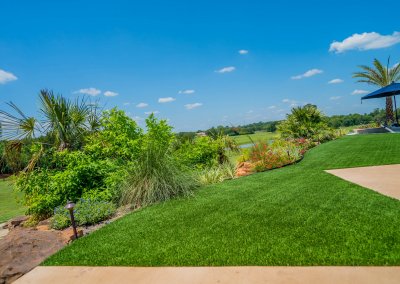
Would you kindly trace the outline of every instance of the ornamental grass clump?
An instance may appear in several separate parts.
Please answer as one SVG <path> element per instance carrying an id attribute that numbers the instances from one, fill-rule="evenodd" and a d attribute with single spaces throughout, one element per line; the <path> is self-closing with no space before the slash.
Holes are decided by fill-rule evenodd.
<path id="1" fill-rule="evenodd" d="M 147 133 L 144 135 L 141 150 L 138 158 L 133 165 L 128 168 L 128 174 L 126 179 L 121 188 L 121 205 L 129 205 L 133 208 L 139 208 L 151 204 L 168 200 L 178 196 L 187 196 L 191 194 L 194 189 L 198 184 L 191 171 L 172 154 L 172 146 L 174 143 L 175 136 L 172 132 L 172 127 L 168 125 L 165 120 L 157 120 L 152 114 L 146 120 Z"/>
<path id="2" fill-rule="evenodd" d="M 122 188 L 122 196 L 121 201 L 122 205 L 129 205 L 133 208 L 139 208 L 151 204 L 168 200 L 178 196 L 187 196 L 191 194 L 197 183 L 191 172 L 184 168 L 169 154 L 168 150 L 163 149 L 163 147 L 158 147 L 157 143 L 149 143 L 140 156 L 136 163 L 129 171 L 128 177 Z"/>

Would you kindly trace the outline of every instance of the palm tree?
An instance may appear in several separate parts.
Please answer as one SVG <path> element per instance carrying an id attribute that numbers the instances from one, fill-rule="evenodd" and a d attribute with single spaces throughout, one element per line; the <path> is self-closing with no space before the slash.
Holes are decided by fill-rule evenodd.
<path id="1" fill-rule="evenodd" d="M 373 64 L 375 68 L 364 65 L 359 66 L 363 71 L 353 73 L 353 78 L 360 78 L 357 82 L 362 82 L 382 87 L 384 87 L 396 81 L 400 80 L 400 63 L 390 68 L 389 67 L 390 56 L 388 59 L 387 67 L 384 67 L 380 61 L 374 58 Z M 390 123 L 390 122 L 394 121 L 393 104 L 392 97 L 386 97 L 386 123 Z"/>
<path id="2" fill-rule="evenodd" d="M 41 90 L 39 94 L 40 102 L 40 118 L 28 117 L 12 102 L 8 103 L 15 114 L 0 110 L 1 138 L 10 141 L 22 141 L 26 139 L 39 138 L 37 137 L 48 135 L 56 142 L 54 146 L 61 150 L 68 149 L 78 145 L 85 133 L 99 129 L 99 117 L 97 111 L 97 107 L 86 103 L 88 102 L 84 99 L 78 99 L 75 101 L 68 100 L 60 95 L 56 95 L 51 91 L 45 90 Z"/>

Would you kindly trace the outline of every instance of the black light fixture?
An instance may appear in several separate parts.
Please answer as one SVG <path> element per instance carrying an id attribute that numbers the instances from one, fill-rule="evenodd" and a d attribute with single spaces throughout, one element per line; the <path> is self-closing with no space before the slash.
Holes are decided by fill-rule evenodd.
<path id="1" fill-rule="evenodd" d="M 75 222 L 74 216 L 74 212 L 75 203 L 71 202 L 73 201 L 68 201 L 66 206 L 64 207 L 69 210 L 70 214 L 71 222 L 75 238 L 76 240 L 78 237 L 78 235 Z"/>

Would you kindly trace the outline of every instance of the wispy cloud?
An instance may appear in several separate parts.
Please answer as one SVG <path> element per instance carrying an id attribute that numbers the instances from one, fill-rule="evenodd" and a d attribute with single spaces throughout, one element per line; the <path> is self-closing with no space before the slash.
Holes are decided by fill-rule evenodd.
<path id="1" fill-rule="evenodd" d="M 183 89 L 185 90 L 181 90 L 177 93 L 182 94 L 194 94 L 195 92 L 195 90 L 191 89 Z"/>
<path id="2" fill-rule="evenodd" d="M 340 53 L 344 52 L 348 50 L 361 50 L 359 51 L 367 50 L 384 48 L 392 46 L 400 42 L 400 32 L 395 31 L 392 35 L 382 35 L 378 33 L 374 32 L 365 32 L 361 34 L 356 33 L 349 37 L 348 37 L 342 41 L 335 41 L 331 43 L 329 50 L 331 52 Z"/>
<path id="3" fill-rule="evenodd" d="M 277 107 L 273 105 L 271 106 L 269 106 L 268 109 L 272 109 L 270 110 L 275 109 L 277 108 Z"/>
<path id="4" fill-rule="evenodd" d="M 337 78 L 338 79 L 333 79 L 328 82 L 328 84 L 337 84 L 345 82 L 344 81 L 344 80 Z"/>
<path id="5" fill-rule="evenodd" d="M 293 104 L 297 104 L 297 101 L 289 99 L 283 99 L 282 102 L 284 103 Z"/>
<path id="6" fill-rule="evenodd" d="M 147 115 L 154 114 L 159 114 L 159 111 L 149 111 L 144 113 Z"/>
<path id="7" fill-rule="evenodd" d="M 238 53 L 242 55 L 248 54 L 250 52 L 248 50 L 242 49 L 243 50 L 239 50 Z"/>
<path id="8" fill-rule="evenodd" d="M 185 107 L 187 110 L 191 110 L 202 106 L 204 104 L 200 103 L 195 103 L 191 104 L 186 104 Z"/>
<path id="9" fill-rule="evenodd" d="M 359 89 L 355 89 L 351 94 L 352 95 L 360 95 L 369 93 L 369 91 Z"/>
<path id="10" fill-rule="evenodd" d="M 175 101 L 176 99 L 172 97 L 167 97 L 163 98 L 159 98 L 158 101 L 160 103 L 167 103 Z"/>
<path id="11" fill-rule="evenodd" d="M 110 91 L 105 91 L 104 94 L 104 96 L 111 97 L 117 96 L 120 95 L 116 92 Z"/>
<path id="12" fill-rule="evenodd" d="M 148 106 L 148 104 L 143 102 L 140 103 L 135 106 L 138 108 L 144 108 Z"/>
<path id="13" fill-rule="evenodd" d="M 224 67 L 220 69 L 215 71 L 217 73 L 229 73 L 234 71 L 237 69 L 233 66 L 227 66 L 229 67 Z"/>
<path id="14" fill-rule="evenodd" d="M 89 88 L 84 88 L 74 92 L 75 93 L 84 94 L 92 96 L 96 96 L 100 94 L 101 92 L 101 90 L 91 87 Z"/>
<path id="15" fill-rule="evenodd" d="M 18 79 L 13 73 L 5 71 L 5 70 L 0 69 L 0 84 L 5 84 L 9 82 L 14 81 Z"/>
<path id="16" fill-rule="evenodd" d="M 330 100 L 338 100 L 342 97 L 340 96 L 334 96 L 330 97 Z"/>
<path id="17" fill-rule="evenodd" d="M 315 76 L 315 75 L 323 73 L 323 70 L 317 69 L 311 69 L 300 75 L 292 76 L 291 79 L 296 80 L 297 80 L 310 77 Z"/>
<path id="18" fill-rule="evenodd" d="M 125 106 L 129 106 L 130 104 L 130 102 L 126 102 L 122 104 Z"/>

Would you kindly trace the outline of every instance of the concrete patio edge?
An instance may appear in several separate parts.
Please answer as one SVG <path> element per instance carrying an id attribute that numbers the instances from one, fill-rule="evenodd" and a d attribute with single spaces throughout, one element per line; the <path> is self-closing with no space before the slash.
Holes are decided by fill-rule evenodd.
<path id="1" fill-rule="evenodd" d="M 40 283 L 55 283 L 59 284 L 74 283 L 121 283 L 150 284 L 183 283 L 188 284 L 217 283 L 221 284 L 250 283 L 254 284 L 265 283 L 294 284 L 298 283 L 335 284 L 352 284 L 356 283 L 371 284 L 385 284 L 400 283 L 400 266 L 385 267 L 359 266 L 350 267 L 346 266 L 283 267 L 277 266 L 266 267 L 262 266 L 227 267 L 95 267 L 59 266 L 45 267 L 41 266 L 36 268 L 16 281 L 15 284 Z"/>

